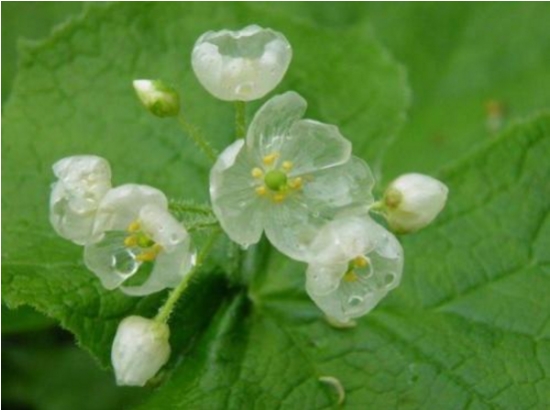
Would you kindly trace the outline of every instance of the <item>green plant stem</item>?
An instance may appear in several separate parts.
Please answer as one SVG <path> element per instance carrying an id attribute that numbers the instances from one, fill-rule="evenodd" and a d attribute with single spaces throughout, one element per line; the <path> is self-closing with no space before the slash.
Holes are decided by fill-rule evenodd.
<path id="1" fill-rule="evenodd" d="M 178 122 L 182 128 L 193 141 L 209 159 L 213 162 L 217 159 L 217 155 L 215 151 L 210 144 L 204 137 L 200 132 L 198 128 L 192 124 L 189 123 L 181 113 L 177 118 Z"/>
<path id="2" fill-rule="evenodd" d="M 187 287 L 191 278 L 199 271 L 206 257 L 207 257 L 220 233 L 220 230 L 215 230 L 209 237 L 197 257 L 197 260 L 195 265 L 191 271 L 170 294 L 164 305 L 160 309 L 154 320 L 158 322 L 167 323 L 177 302 Z"/>
<path id="3" fill-rule="evenodd" d="M 171 200 L 169 204 L 170 210 L 178 212 L 186 212 L 204 215 L 213 215 L 213 212 L 210 206 L 190 203 L 179 202 L 176 200 Z"/>
<path id="4" fill-rule="evenodd" d="M 235 123 L 236 139 L 244 138 L 246 134 L 246 101 L 235 101 L 234 105 L 235 107 Z"/>

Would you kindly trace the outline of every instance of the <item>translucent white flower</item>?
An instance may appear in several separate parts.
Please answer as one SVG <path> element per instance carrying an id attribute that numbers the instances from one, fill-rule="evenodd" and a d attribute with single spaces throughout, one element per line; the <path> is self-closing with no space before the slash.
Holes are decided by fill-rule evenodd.
<path id="1" fill-rule="evenodd" d="M 291 47 L 284 35 L 273 30 L 261 28 L 255 24 L 238 31 L 223 30 L 218 32 L 210 31 L 202 35 L 195 44 L 192 54 L 192 63 L 193 69 L 200 83 L 212 94 L 221 100 L 234 101 L 248 101 L 261 98 L 277 86 L 282 79 L 289 65 L 292 55 Z"/>
<path id="2" fill-rule="evenodd" d="M 388 292 L 400 283 L 403 266 L 403 249 L 394 236 L 367 216 L 347 216 L 336 219 L 325 226 L 311 245 L 312 257 L 306 272 L 306 289 L 310 297 L 326 315 L 342 323 L 346 323 L 371 311 Z"/>
<path id="3" fill-rule="evenodd" d="M 50 222 L 57 233 L 64 238 L 79 244 L 84 244 L 89 240 L 94 219 L 99 202 L 111 187 L 111 172 L 109 164 L 105 159 L 90 155 L 65 157 L 53 165 L 53 171 L 58 180 L 53 184 L 50 199 Z"/>
<path id="4" fill-rule="evenodd" d="M 292 258 L 306 261 L 309 245 L 319 229 L 338 212 L 346 208 L 369 205 L 373 201 L 371 190 L 374 180 L 369 167 L 361 160 L 351 156 L 351 143 L 342 136 L 337 127 L 306 119 L 301 119 L 306 109 L 306 101 L 293 91 L 270 99 L 258 112 L 250 125 L 246 139 L 233 143 L 219 157 L 210 174 L 210 193 L 214 211 L 223 228 L 232 240 L 246 247 L 259 241 L 263 230 L 275 247 Z"/>
<path id="5" fill-rule="evenodd" d="M 180 108 L 179 97 L 176 91 L 159 80 L 152 80 L 142 79 L 142 80 L 133 80 L 133 86 L 139 99 L 146 108 L 153 114 L 159 117 L 168 117 L 178 115 Z"/>
<path id="6" fill-rule="evenodd" d="M 154 188 L 142 185 L 126 184 L 110 190 L 104 197 L 99 206 L 94 224 L 92 241 L 86 245 L 84 256 L 86 266 L 97 275 L 106 289 L 113 289 L 120 286 L 123 292 L 130 295 L 146 295 L 163 289 L 176 287 L 191 268 L 194 262 L 194 255 L 190 248 L 190 237 L 185 229 L 168 211 L 167 199 L 162 192 Z M 135 283 L 141 279 L 141 284 Z"/>
<path id="7" fill-rule="evenodd" d="M 384 209 L 389 225 L 395 232 L 402 233 L 406 233 L 413 232 L 422 228 L 434 220 L 444 207 L 447 199 L 448 191 L 447 186 L 438 180 L 429 176 L 421 174 L 411 173 L 401 176 L 392 182 L 387 189 L 384 195 Z"/>
<path id="8" fill-rule="evenodd" d="M 124 319 L 119 325 L 113 344 L 111 354 L 111 359 L 115 372 L 117 385 L 142 386 L 157 373 L 169 358 L 171 349 L 169 343 L 170 330 L 166 324 L 138 316 L 131 316 Z"/>

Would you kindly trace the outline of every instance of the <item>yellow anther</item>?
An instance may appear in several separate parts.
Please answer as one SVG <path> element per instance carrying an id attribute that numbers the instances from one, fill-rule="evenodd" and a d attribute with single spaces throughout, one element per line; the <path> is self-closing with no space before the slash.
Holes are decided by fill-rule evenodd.
<path id="1" fill-rule="evenodd" d="M 285 194 L 281 193 L 278 193 L 273 196 L 273 201 L 277 203 L 279 203 L 283 202 L 285 198 Z"/>
<path id="2" fill-rule="evenodd" d="M 258 195 L 262 196 L 266 194 L 267 192 L 267 188 L 264 186 L 260 186 L 255 189 L 255 190 Z"/>
<path id="3" fill-rule="evenodd" d="M 263 177 L 264 173 L 263 172 L 260 168 L 256 167 L 252 169 L 251 174 L 254 178 L 259 178 Z"/>
<path id="4" fill-rule="evenodd" d="M 135 236 L 132 235 L 127 237 L 124 240 L 124 245 L 127 247 L 132 247 L 136 246 L 138 242 L 138 238 Z"/>
<path id="5" fill-rule="evenodd" d="M 135 259 L 140 262 L 150 262 L 154 260 L 157 256 L 157 252 L 151 251 L 146 251 L 136 255 Z"/>
<path id="6" fill-rule="evenodd" d="M 279 156 L 279 153 L 272 153 L 263 157 L 262 162 L 263 160 L 264 165 L 270 166 L 271 165 L 272 165 Z"/>
<path id="7" fill-rule="evenodd" d="M 284 161 L 282 164 L 282 168 L 286 171 L 290 171 L 292 169 L 293 165 L 294 164 L 290 161 Z"/>
<path id="8" fill-rule="evenodd" d="M 297 177 L 290 181 L 289 181 L 288 185 L 293 189 L 298 189 L 302 188 L 303 182 L 303 181 L 301 177 Z"/>
<path id="9" fill-rule="evenodd" d="M 363 268 L 367 266 L 368 266 L 369 263 L 367 259 L 363 256 L 359 256 L 355 258 L 353 262 L 354 266 L 358 268 Z"/>
<path id="10" fill-rule="evenodd" d="M 358 277 L 356 273 L 352 270 L 351 270 L 347 272 L 346 272 L 343 278 L 346 282 L 354 282 L 358 280 Z"/>
<path id="11" fill-rule="evenodd" d="M 136 232 L 140 230 L 140 224 L 138 221 L 134 221 L 130 223 L 127 229 L 128 232 Z"/>

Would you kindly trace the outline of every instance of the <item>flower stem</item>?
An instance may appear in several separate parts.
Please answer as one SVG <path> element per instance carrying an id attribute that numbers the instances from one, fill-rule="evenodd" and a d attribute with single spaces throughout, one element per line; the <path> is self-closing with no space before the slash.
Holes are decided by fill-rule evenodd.
<path id="1" fill-rule="evenodd" d="M 178 122 L 182 128 L 199 148 L 210 160 L 214 162 L 217 158 L 217 154 L 210 144 L 205 138 L 197 127 L 187 121 L 183 115 L 179 114 L 177 118 Z"/>
<path id="2" fill-rule="evenodd" d="M 209 237 L 197 257 L 196 263 L 192 270 L 185 277 L 176 288 L 172 290 L 168 298 L 164 304 L 160 309 L 154 320 L 163 323 L 167 323 L 174 308 L 177 302 L 187 287 L 191 278 L 199 271 L 205 259 L 210 252 L 218 237 L 220 230 L 215 230 Z"/>
<path id="3" fill-rule="evenodd" d="M 236 135 L 236 139 L 244 138 L 246 134 L 246 101 L 235 101 L 234 105 L 235 107 L 235 121 Z"/>
<path id="4" fill-rule="evenodd" d="M 201 205 L 190 201 L 176 200 L 170 200 L 169 205 L 169 210 L 177 212 L 186 212 L 198 214 L 203 215 L 213 215 L 212 209 L 207 205 Z"/>

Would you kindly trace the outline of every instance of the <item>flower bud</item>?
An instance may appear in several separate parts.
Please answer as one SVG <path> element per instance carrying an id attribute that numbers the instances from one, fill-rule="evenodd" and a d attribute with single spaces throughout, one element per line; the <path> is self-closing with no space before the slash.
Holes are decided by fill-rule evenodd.
<path id="1" fill-rule="evenodd" d="M 291 46 L 282 34 L 270 29 L 264 29 L 254 24 L 238 31 L 223 30 L 218 32 L 210 31 L 202 35 L 195 44 L 192 54 L 192 63 L 193 69 L 200 83 L 212 94 L 219 99 L 227 101 L 249 101 L 261 98 L 277 86 L 282 79 L 290 63 L 292 52 Z"/>
<path id="2" fill-rule="evenodd" d="M 409 233 L 419 230 L 433 221 L 443 208 L 446 202 L 448 191 L 447 186 L 438 180 L 426 175 L 412 173 L 403 175 L 392 182 L 387 189 L 384 195 L 384 207 L 388 222 L 393 231 L 400 233 Z"/>
<path id="3" fill-rule="evenodd" d="M 179 97 L 176 91 L 159 80 L 151 80 L 144 79 L 140 80 L 134 80 L 133 85 L 138 97 L 144 106 L 154 115 L 160 117 L 168 117 L 178 115 L 180 108 Z"/>
<path id="4" fill-rule="evenodd" d="M 167 361 L 170 355 L 169 337 L 170 333 L 169 328 L 165 323 L 160 323 L 153 320 L 137 316 L 131 316 L 124 319 L 119 325 L 113 344 L 111 356 L 112 363 L 115 371 L 117 385 L 144 386 L 147 381 L 152 378 Z"/>

